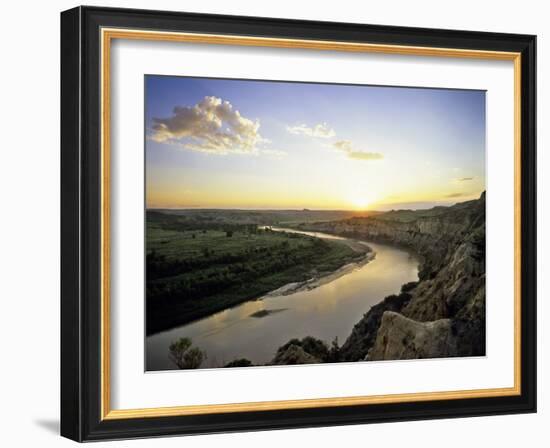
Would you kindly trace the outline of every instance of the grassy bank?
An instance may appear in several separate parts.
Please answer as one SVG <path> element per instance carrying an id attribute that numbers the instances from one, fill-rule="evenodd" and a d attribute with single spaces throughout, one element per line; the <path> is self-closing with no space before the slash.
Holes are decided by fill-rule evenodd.
<path id="1" fill-rule="evenodd" d="M 220 223 L 214 226 L 211 221 L 203 223 L 197 220 L 191 225 L 186 220 L 183 226 L 170 217 L 165 220 L 156 216 L 147 222 L 147 254 L 146 258 L 147 280 L 147 333 L 151 334 L 201 318 L 251 299 L 257 298 L 288 283 L 305 281 L 313 276 L 331 272 L 352 261 L 362 258 L 364 254 L 339 241 L 328 241 L 302 235 L 261 230 L 250 224 Z"/>

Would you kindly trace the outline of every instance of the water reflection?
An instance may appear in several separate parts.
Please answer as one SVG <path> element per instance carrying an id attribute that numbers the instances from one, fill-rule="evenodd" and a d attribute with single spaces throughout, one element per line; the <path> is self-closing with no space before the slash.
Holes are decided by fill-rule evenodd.
<path id="1" fill-rule="evenodd" d="M 343 276 L 309 291 L 300 291 L 288 295 L 266 296 L 223 311 L 198 321 L 148 337 L 146 341 L 146 354 L 147 370 L 164 370 L 176 368 L 168 359 L 168 347 L 171 342 L 181 337 L 191 337 L 194 345 L 207 352 L 208 359 L 203 363 L 203 367 L 218 367 L 238 358 L 247 358 L 258 365 L 270 361 L 278 348 L 292 338 L 300 338 L 310 335 L 330 343 L 336 336 L 342 344 L 363 314 L 389 294 L 399 292 L 401 285 L 407 282 L 417 280 L 418 260 L 414 255 L 402 249 L 387 245 L 367 243 L 377 253 L 374 260 Z M 340 238 L 316 232 L 313 236 L 325 238 Z M 250 316 L 258 313 L 264 317 Z"/>

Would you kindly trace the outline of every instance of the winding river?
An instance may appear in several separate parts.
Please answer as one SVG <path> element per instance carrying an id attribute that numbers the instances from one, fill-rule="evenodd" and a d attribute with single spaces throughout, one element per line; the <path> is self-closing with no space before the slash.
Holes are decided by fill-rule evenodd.
<path id="1" fill-rule="evenodd" d="M 370 307 L 380 302 L 385 296 L 399 292 L 402 284 L 417 280 L 419 260 L 415 255 L 401 248 L 389 245 L 362 241 L 375 251 L 375 258 L 369 262 L 350 270 L 345 274 L 310 290 L 300 290 L 287 294 L 270 293 L 255 300 L 249 301 L 194 322 L 147 337 L 146 342 L 147 370 L 167 370 L 175 368 L 168 357 L 168 345 L 183 336 L 191 338 L 194 345 L 205 351 L 208 357 L 201 367 L 218 367 L 237 358 L 247 358 L 256 364 L 269 363 L 278 348 L 292 338 L 301 338 L 309 335 L 330 343 L 336 336 L 341 345 L 350 334 L 353 327 Z M 290 231 L 327 239 L 344 239 L 340 237 L 321 233 L 272 228 L 278 230 Z"/>

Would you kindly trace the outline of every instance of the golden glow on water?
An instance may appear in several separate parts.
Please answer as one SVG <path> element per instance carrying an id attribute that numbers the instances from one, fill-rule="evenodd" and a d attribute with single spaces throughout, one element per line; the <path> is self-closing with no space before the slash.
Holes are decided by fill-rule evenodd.
<path id="1" fill-rule="evenodd" d="M 278 348 L 292 338 L 300 338 L 310 335 L 330 343 L 336 336 L 341 345 L 349 335 L 353 327 L 370 307 L 378 303 L 387 295 L 399 292 L 402 284 L 417 279 L 418 261 L 412 254 L 391 246 L 369 243 L 376 253 L 375 259 L 367 264 L 330 282 L 309 291 L 300 291 L 287 295 L 264 296 L 261 300 L 249 301 L 187 325 L 148 337 L 146 345 L 148 370 L 174 369 L 168 359 L 168 347 L 170 342 L 181 337 L 190 337 L 195 345 L 206 351 L 208 358 L 203 367 L 217 367 L 238 358 L 247 358 L 256 363 L 266 363 L 270 361 Z M 269 309 L 272 313 L 262 317 L 251 317 L 255 312 Z"/>

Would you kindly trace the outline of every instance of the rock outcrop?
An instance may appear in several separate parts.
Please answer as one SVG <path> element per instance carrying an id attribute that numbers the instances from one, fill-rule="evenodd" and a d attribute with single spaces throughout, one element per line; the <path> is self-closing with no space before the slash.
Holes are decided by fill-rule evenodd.
<path id="1" fill-rule="evenodd" d="M 377 360 L 423 358 L 430 358 L 457 355 L 457 338 L 453 333 L 450 319 L 442 319 L 430 322 L 419 322 L 408 318 L 398 313 L 387 311 L 383 315 L 374 346 L 369 350 L 366 360 Z"/>
<path id="2" fill-rule="evenodd" d="M 370 348 L 374 345 L 383 315 L 387 312 L 396 312 L 401 310 L 404 306 L 411 299 L 411 295 L 407 293 L 400 293 L 402 294 L 388 296 L 381 302 L 370 309 L 365 315 L 355 326 L 351 334 L 347 339 L 341 348 L 339 354 L 342 361 L 356 361 L 364 359 Z"/>
<path id="3" fill-rule="evenodd" d="M 356 325 L 340 350 L 340 358 L 345 361 L 461 356 L 477 356 L 485 354 L 485 192 L 479 199 L 461 203 L 448 207 L 438 207 L 428 210 L 414 211 L 406 210 L 394 211 L 366 218 L 355 218 L 312 225 L 307 226 L 316 230 L 405 246 L 415 251 L 422 259 L 418 283 L 404 286 L 400 295 L 388 297 L 377 305 L 372 307 Z"/>

